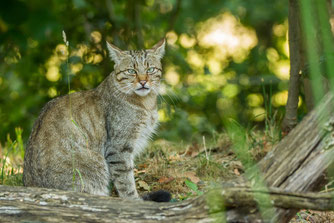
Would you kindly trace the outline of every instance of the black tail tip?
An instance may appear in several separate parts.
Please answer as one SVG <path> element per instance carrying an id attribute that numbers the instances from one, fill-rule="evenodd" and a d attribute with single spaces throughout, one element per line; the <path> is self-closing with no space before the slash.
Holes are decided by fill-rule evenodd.
<path id="1" fill-rule="evenodd" d="M 160 191 L 157 191 L 145 194 L 142 198 L 143 198 L 143 200 L 158 202 L 169 202 L 171 199 L 171 195 L 168 191 L 162 190 L 158 190 Z"/>

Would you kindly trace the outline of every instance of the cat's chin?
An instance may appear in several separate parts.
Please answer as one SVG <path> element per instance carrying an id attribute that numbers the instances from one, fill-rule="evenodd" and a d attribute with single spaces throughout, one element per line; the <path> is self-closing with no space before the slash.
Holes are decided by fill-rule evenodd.
<path id="1" fill-rule="evenodd" d="M 143 88 L 135 90 L 135 93 L 140 96 L 143 97 L 149 94 L 151 90 L 152 89 L 146 88 Z"/>

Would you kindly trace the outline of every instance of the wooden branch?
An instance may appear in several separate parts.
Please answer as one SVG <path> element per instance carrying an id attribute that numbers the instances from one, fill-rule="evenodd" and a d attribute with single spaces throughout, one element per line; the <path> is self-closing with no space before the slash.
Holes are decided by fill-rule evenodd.
<path id="1" fill-rule="evenodd" d="M 259 189 L 253 190 L 247 187 L 239 187 L 215 189 L 200 197 L 176 203 L 159 203 L 139 201 L 128 201 L 115 198 L 51 189 L 18 187 L 0 186 L 0 216 L 2 221 L 10 221 L 17 222 L 28 221 L 59 222 L 63 221 L 72 222 L 125 222 L 129 221 L 134 222 L 155 222 L 159 221 L 170 222 L 193 222 L 214 220 L 219 213 L 223 214 L 226 209 L 237 207 L 256 207 L 257 203 L 253 197 L 264 194 L 270 195 L 273 206 L 284 208 L 292 208 L 320 210 L 333 210 L 333 193 L 322 194 L 312 193 L 295 193 L 283 191 L 276 188 L 266 189 Z"/>

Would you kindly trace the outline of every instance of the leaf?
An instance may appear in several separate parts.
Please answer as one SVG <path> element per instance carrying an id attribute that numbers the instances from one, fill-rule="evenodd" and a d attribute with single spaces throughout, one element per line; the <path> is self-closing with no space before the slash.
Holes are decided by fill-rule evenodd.
<path id="1" fill-rule="evenodd" d="M 202 191 L 197 191 L 198 196 L 199 195 L 203 195 L 205 193 Z"/>
<path id="2" fill-rule="evenodd" d="M 239 169 L 242 170 L 243 169 L 243 165 L 242 165 L 241 161 L 230 161 L 230 166 L 235 169 Z"/>
<path id="3" fill-rule="evenodd" d="M 175 172 L 174 174 L 175 178 L 187 178 L 191 181 L 197 184 L 200 180 L 201 179 L 197 177 L 195 172 L 189 171 L 187 172 Z"/>
<path id="4" fill-rule="evenodd" d="M 237 168 L 235 169 L 234 170 L 235 175 L 240 176 L 240 173 L 238 169 Z"/>
<path id="5" fill-rule="evenodd" d="M 185 183 L 188 187 L 189 188 L 195 192 L 198 192 L 198 188 L 196 184 L 193 182 L 187 179 L 186 178 Z"/>
<path id="6" fill-rule="evenodd" d="M 84 0 L 73 0 L 73 2 L 74 8 L 79 9 L 77 8 L 82 8 L 86 7 L 87 4 L 86 3 Z"/>
<path id="7" fill-rule="evenodd" d="M 147 191 L 150 191 L 150 188 L 148 184 L 144 181 L 140 180 L 139 182 L 138 180 L 138 184 L 140 188 L 142 188 Z"/>
<path id="8" fill-rule="evenodd" d="M 174 180 L 176 178 L 172 177 L 162 177 L 157 181 L 161 184 L 166 184 Z"/>
<path id="9" fill-rule="evenodd" d="M 170 162 L 177 161 L 182 161 L 182 158 L 177 154 L 175 155 L 173 155 L 169 156 L 169 160 Z"/>
<path id="10" fill-rule="evenodd" d="M 148 168 L 148 164 L 146 163 L 141 163 L 143 164 L 139 164 L 138 167 L 140 169 L 144 169 Z"/>
<path id="11" fill-rule="evenodd" d="M 185 155 L 193 157 L 196 157 L 199 153 L 200 149 L 198 145 L 198 143 L 197 145 L 196 143 L 188 147 L 185 153 Z"/>
<path id="12" fill-rule="evenodd" d="M 145 169 L 141 170 L 139 170 L 135 168 L 134 171 L 135 174 L 141 174 L 146 173 L 146 170 Z"/>
<path id="13" fill-rule="evenodd" d="M 183 175 L 191 181 L 196 184 L 200 181 L 200 178 L 197 177 L 195 173 L 196 172 L 192 172 L 188 171 L 190 172 L 185 172 Z"/>

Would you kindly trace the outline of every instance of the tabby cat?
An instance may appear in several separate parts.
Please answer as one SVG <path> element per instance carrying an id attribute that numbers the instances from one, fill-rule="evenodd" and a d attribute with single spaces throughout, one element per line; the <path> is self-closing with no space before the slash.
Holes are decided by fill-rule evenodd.
<path id="1" fill-rule="evenodd" d="M 120 197 L 131 199 L 140 199 L 136 187 L 134 177 L 134 158 L 142 152 L 155 129 L 158 121 L 157 106 L 157 97 L 162 73 L 161 60 L 165 51 L 165 38 L 150 49 L 123 51 L 107 42 L 107 47 L 111 58 L 115 63 L 113 72 L 95 89 L 79 92 L 56 98 L 46 104 L 34 125 L 25 153 L 23 179 L 25 186 L 31 186 L 62 189 L 79 191 L 97 195 L 110 195 L 108 184 L 112 181 Z M 169 194 L 160 193 L 169 201 Z"/>

